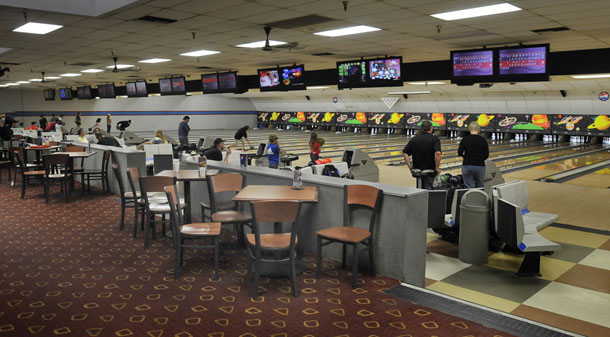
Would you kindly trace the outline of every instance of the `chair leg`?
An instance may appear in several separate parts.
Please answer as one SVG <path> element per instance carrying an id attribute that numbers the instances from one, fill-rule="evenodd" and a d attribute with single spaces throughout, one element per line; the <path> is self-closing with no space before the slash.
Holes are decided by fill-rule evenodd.
<path id="1" fill-rule="evenodd" d="M 317 236 L 317 267 L 316 278 L 320 278 L 321 277 L 322 267 L 322 238 L 321 236 Z"/>
<path id="2" fill-rule="evenodd" d="M 352 273 L 352 289 L 355 289 L 357 286 L 358 266 L 358 246 L 357 244 L 353 244 Z"/>
<path id="3" fill-rule="evenodd" d="M 540 252 L 527 252 L 525 256 L 517 274 L 518 276 L 523 277 L 541 277 L 540 270 Z"/>
<path id="4" fill-rule="evenodd" d="M 150 225 L 150 215 L 147 214 L 147 216 L 145 216 L 145 224 L 144 222 L 145 230 L 145 242 L 144 247 L 145 249 L 149 247 Z"/>
<path id="5" fill-rule="evenodd" d="M 298 289 L 296 275 L 296 271 L 295 260 L 296 256 L 292 256 L 291 255 L 290 262 L 290 277 L 293 297 L 297 297 L 298 295 Z M 292 251 L 291 254 L 292 255 Z M 296 255 L 296 251 L 295 254 Z"/>
<path id="6" fill-rule="evenodd" d="M 373 243 L 371 239 L 368 240 L 369 258 L 369 271 L 372 276 L 376 276 L 376 269 L 375 265 L 374 252 Z"/>
<path id="7" fill-rule="evenodd" d="M 135 216 L 134 215 L 133 233 L 133 237 L 135 238 L 137 235 L 138 226 L 139 206 L 136 199 L 136 201 L 134 203 L 134 210 Z"/>
<path id="8" fill-rule="evenodd" d="M 162 237 L 166 237 L 166 223 L 165 214 L 162 214 Z"/>
<path id="9" fill-rule="evenodd" d="M 261 265 L 260 256 L 257 256 L 255 262 L 254 278 L 253 285 L 253 294 L 252 298 L 255 299 L 258 297 L 258 287 L 260 279 L 260 273 Z"/>
<path id="10" fill-rule="evenodd" d="M 345 243 L 341 244 L 343 245 L 342 250 L 342 268 L 345 268 L 346 266 L 346 248 L 347 248 Z"/>
<path id="11" fill-rule="evenodd" d="M 121 201 L 121 211 L 120 226 L 120 230 L 123 231 L 124 227 L 125 212 L 126 208 L 125 200 L 123 198 Z"/>
<path id="12" fill-rule="evenodd" d="M 219 236 L 217 236 L 213 238 L 214 244 L 214 272 L 215 278 L 213 279 L 218 280 L 219 278 Z"/>
<path id="13" fill-rule="evenodd" d="M 182 254 L 182 245 L 180 244 L 178 244 L 176 248 L 175 271 L 174 269 L 174 278 L 176 281 L 179 277 L 181 264 L 182 264 L 181 258 Z"/>
<path id="14" fill-rule="evenodd" d="M 21 186 L 22 184 L 21 198 L 24 199 L 25 197 L 25 192 L 27 180 L 25 177 L 22 177 L 22 182 Z"/>

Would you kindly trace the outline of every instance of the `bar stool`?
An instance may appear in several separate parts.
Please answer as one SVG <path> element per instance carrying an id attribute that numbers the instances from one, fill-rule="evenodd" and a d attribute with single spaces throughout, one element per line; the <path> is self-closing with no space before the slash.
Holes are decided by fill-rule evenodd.
<path id="1" fill-rule="evenodd" d="M 342 266 L 345 267 L 346 263 L 346 249 L 348 245 L 352 246 L 353 251 L 352 258 L 352 288 L 356 289 L 358 269 L 358 244 L 362 244 L 368 247 L 369 253 L 369 266 L 370 272 L 374 277 L 376 274 L 374 259 L 374 247 L 373 236 L 376 219 L 380 206 L 383 193 L 380 189 L 366 185 L 346 185 L 344 188 L 344 199 L 345 201 L 343 215 L 344 227 L 333 227 L 321 230 L 317 232 L 317 273 L 316 277 L 320 279 L 322 268 L 322 247 L 329 244 L 336 242 L 343 244 L 342 258 Z M 369 228 L 368 230 L 350 226 L 350 206 L 361 206 L 371 209 Z"/>
<path id="2" fill-rule="evenodd" d="M 214 251 L 214 279 L 219 280 L 219 242 L 221 230 L 221 224 L 217 222 L 213 223 L 199 223 L 183 224 L 183 217 L 181 204 L 177 197 L 175 185 L 171 185 L 164 188 L 170 208 L 170 217 L 172 224 L 172 233 L 174 240 L 174 246 L 176 250 L 176 256 L 174 274 L 174 279 L 178 279 L 180 273 L 180 269 L 183 262 L 183 253 L 185 249 L 205 249 L 213 247 Z M 201 239 L 212 239 L 212 245 L 205 245 L 185 244 L 185 240 L 192 241 L 196 241 Z"/>
<path id="3" fill-rule="evenodd" d="M 246 238 L 248 250 L 248 274 L 253 283 L 253 293 L 252 298 L 256 299 L 258 295 L 258 287 L 261 271 L 261 263 L 288 263 L 292 292 L 293 297 L 298 297 L 298 288 L 296 280 L 296 270 L 295 263 L 297 255 L 296 250 L 296 245 L 298 241 L 297 235 L 300 225 L 299 216 L 301 207 L 301 203 L 297 201 L 256 201 L 250 203 L 252 218 L 252 234 L 247 234 Z M 286 233 L 272 234 L 260 234 L 260 223 L 290 223 L 291 227 L 290 232 Z M 251 273 L 254 273 L 253 278 Z"/>

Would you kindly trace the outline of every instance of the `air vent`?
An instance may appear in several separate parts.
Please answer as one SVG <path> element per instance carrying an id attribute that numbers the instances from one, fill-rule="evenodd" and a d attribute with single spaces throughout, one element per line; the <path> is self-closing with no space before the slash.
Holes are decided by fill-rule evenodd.
<path id="1" fill-rule="evenodd" d="M 137 19 L 138 20 L 144 21 L 157 23 L 168 24 L 177 22 L 177 20 L 159 17 L 153 16 L 151 16 L 148 15 Z"/>
<path id="2" fill-rule="evenodd" d="M 541 29 L 532 30 L 532 32 L 537 33 L 556 32 L 567 31 L 571 30 L 567 27 L 563 26 L 561 27 L 557 27 Z"/>
<path id="3" fill-rule="evenodd" d="M 314 25 L 331 21 L 335 21 L 335 19 L 330 18 L 317 15 L 308 15 L 291 19 L 273 22 L 265 24 L 265 26 L 270 26 L 275 28 L 290 29 Z"/>
<path id="4" fill-rule="evenodd" d="M 73 63 L 69 65 L 71 66 L 88 67 L 94 65 L 94 63 L 81 62 L 77 63 Z"/>
<path id="5" fill-rule="evenodd" d="M 334 53 L 326 52 L 320 52 L 322 53 L 317 53 L 311 54 L 314 56 L 331 56 L 335 55 Z"/>

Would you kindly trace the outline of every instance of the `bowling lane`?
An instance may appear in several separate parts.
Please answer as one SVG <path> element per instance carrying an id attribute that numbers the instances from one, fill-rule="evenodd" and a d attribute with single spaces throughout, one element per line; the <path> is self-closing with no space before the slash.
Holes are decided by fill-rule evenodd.
<path id="1" fill-rule="evenodd" d="M 565 182 L 563 183 L 565 184 L 581 186 L 599 188 L 606 189 L 610 188 L 610 168 L 607 168 L 600 170 Z"/>
<path id="2" fill-rule="evenodd" d="M 535 180 L 564 171 L 582 167 L 591 164 L 610 159 L 610 150 L 608 151 L 591 154 L 588 154 L 548 164 L 542 164 L 538 166 L 508 173 L 504 176 L 512 179 Z M 592 177 L 595 178 L 595 173 L 594 173 L 565 182 L 577 185 L 581 182 L 585 183 L 588 186 L 594 183 Z M 588 151 L 601 148 L 601 145 L 591 145 Z M 583 178 L 590 175 L 591 177 Z M 599 176 L 602 180 L 603 176 Z"/>

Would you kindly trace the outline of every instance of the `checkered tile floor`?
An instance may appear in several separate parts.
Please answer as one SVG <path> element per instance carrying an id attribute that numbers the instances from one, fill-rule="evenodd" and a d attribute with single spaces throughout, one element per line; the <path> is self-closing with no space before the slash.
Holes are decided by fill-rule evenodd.
<path id="1" fill-rule="evenodd" d="M 541 258 L 541 278 L 519 278 L 516 274 L 524 255 L 501 252 L 495 253 L 490 252 L 488 263 L 483 265 L 472 265 L 461 262 L 458 258 L 458 246 L 441 240 L 438 234 L 432 232 L 428 233 L 428 250 L 426 273 L 426 285 L 427 289 L 537 321 L 588 336 L 610 336 L 610 235 L 582 231 L 554 226 L 550 226 L 541 231 L 541 235 L 562 245 L 562 250 Z"/>

